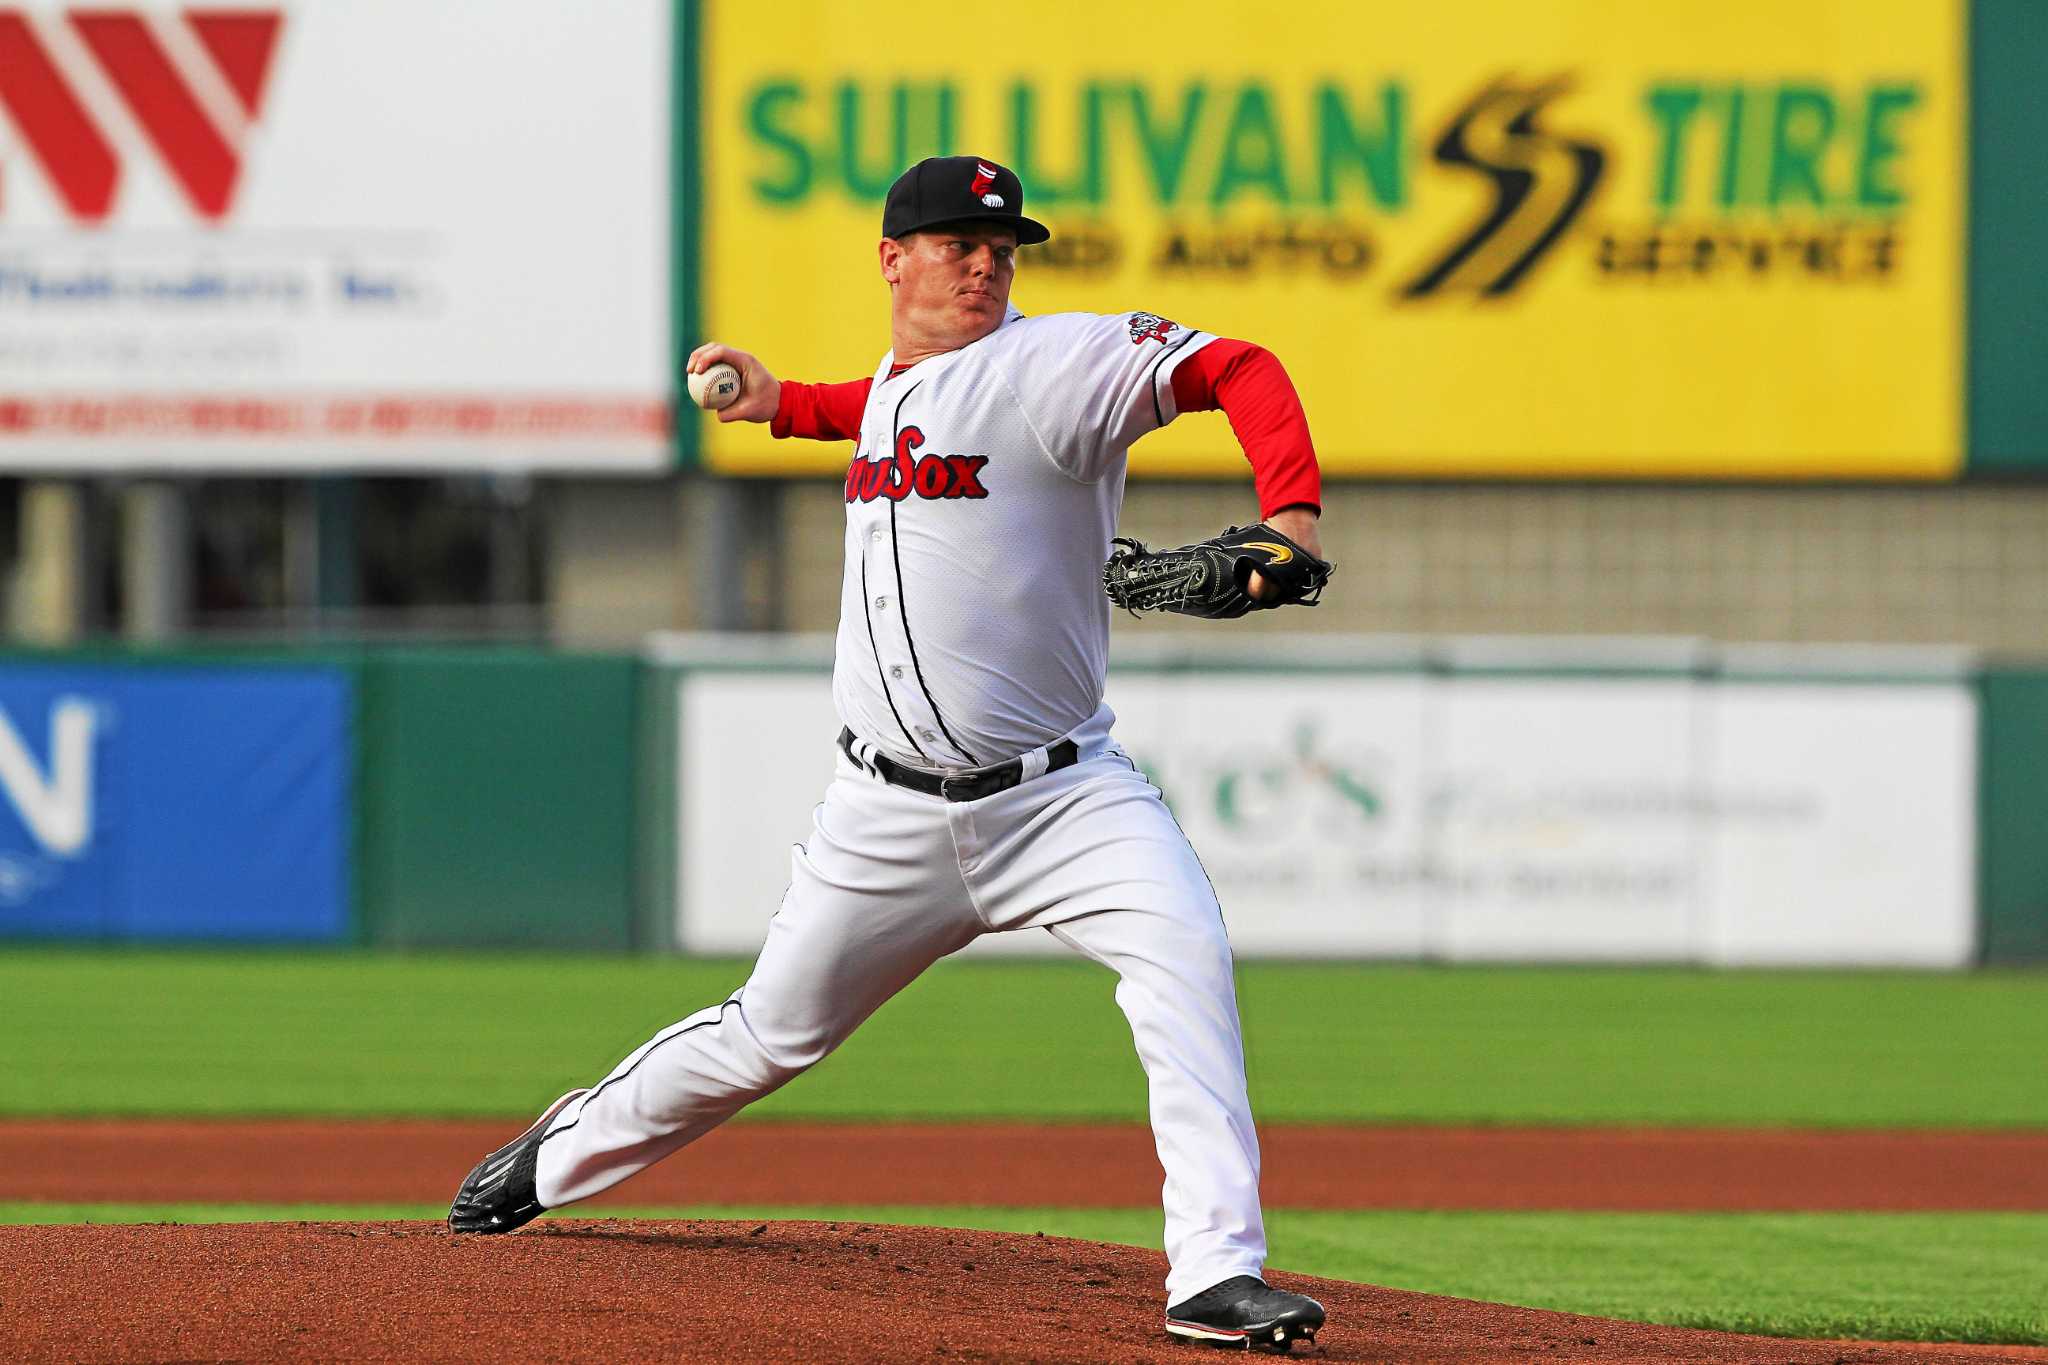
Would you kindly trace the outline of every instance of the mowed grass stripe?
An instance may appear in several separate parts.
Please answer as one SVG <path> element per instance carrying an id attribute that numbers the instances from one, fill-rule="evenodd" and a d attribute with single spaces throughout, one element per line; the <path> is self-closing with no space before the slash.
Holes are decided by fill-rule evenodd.
<path id="1" fill-rule="evenodd" d="M 2048 1127 L 2048 973 L 1786 973 L 1243 963 L 1239 990 L 1255 1104 L 1264 1122 L 1358 1122 L 1975 1127 Z M 522 1116 L 571 1085 L 588 1083 L 656 1030 L 732 991 L 748 963 L 655 958 L 28 949 L 0 951 L 8 1065 L 0 1070 L 0 1115 Z M 787 1119 L 1145 1121 L 1145 1087 L 1106 971 L 1085 962 L 944 962 L 886 1006 L 835 1055 L 749 1113 Z"/>
<path id="2" fill-rule="evenodd" d="M 1797 1337 L 2048 1344 L 2048 1214 L 1824 1214 L 1760 1215 L 1371 1213 L 1280 1212 L 1270 1215 L 1271 1264 L 1282 1280 L 1286 1271 L 1483 1300 L 1669 1324 Z M 645 1218 L 790 1219 L 951 1226 L 1052 1235 L 1157 1247 L 1159 1211 L 834 1206 L 805 1208 L 704 1206 L 607 1211 L 607 1216 Z M 45 1205 L 0 1203 L 0 1223 L 297 1221 L 441 1218 L 441 1206 Z"/>

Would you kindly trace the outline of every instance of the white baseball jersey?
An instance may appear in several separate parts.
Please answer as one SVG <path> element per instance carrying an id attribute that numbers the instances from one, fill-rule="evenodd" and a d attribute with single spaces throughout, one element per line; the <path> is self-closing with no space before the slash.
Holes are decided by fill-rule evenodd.
<path id="1" fill-rule="evenodd" d="M 817 1062 L 929 964 L 986 934 L 1043 931 L 1119 974 L 1117 993 L 1147 1078 L 1160 1167 L 1169 1304 L 1263 1267 L 1266 1245 L 1259 1199 L 1259 1150 L 1246 1088 L 1229 944 L 1212 885 L 1158 791 L 1111 740 L 1104 690 L 1109 609 L 1099 578 L 1120 505 L 1128 446 L 1174 418 L 1173 369 L 1215 338 L 1143 313 L 1024 318 L 1012 312 L 990 336 L 891 376 L 892 356 L 876 370 L 848 475 L 845 589 L 833 686 L 840 716 L 859 742 L 846 744 L 807 838 L 792 849 L 789 886 L 748 982 L 730 998 L 662 1030 L 583 1095 L 549 1114 L 533 1168 L 534 1202 L 548 1208 L 590 1197 L 682 1147 Z M 1013 764 L 1010 784 L 982 795 L 921 788 L 873 762 L 874 752 L 926 773 Z"/>
<path id="2" fill-rule="evenodd" d="M 893 352 L 877 368 L 847 481 L 846 569 L 834 677 L 835 701 L 843 723 L 898 762 L 928 770 L 959 770 L 1001 762 L 1081 728 L 1103 705 L 1110 608 L 1099 579 L 1121 503 L 1128 446 L 1176 417 L 1171 375 L 1181 362 L 1216 338 L 1146 313 L 1022 316 L 1014 310 L 993 333 L 961 349 L 925 360 L 892 378 Z"/>

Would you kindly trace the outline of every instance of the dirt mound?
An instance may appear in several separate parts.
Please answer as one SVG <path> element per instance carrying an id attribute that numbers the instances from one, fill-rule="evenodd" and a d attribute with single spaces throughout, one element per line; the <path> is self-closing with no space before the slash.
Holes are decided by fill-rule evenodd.
<path id="1" fill-rule="evenodd" d="M 1173 1344 L 1159 1328 L 1164 1260 L 1155 1252 L 1048 1237 L 854 1224 L 547 1220 L 509 1238 L 454 1237 L 432 1222 L 0 1227 L 0 1336 L 11 1359 L 108 1361 L 262 1359 L 567 1361 L 714 1360 L 853 1362 L 918 1359 L 1189 1363 L 1211 1358 L 1200 1348 Z M 1317 1295 L 1332 1317 L 1311 1359 L 1388 1362 L 1588 1361 L 1841 1362 L 2048 1359 L 2048 1351 L 1804 1343 L 1648 1326 L 1281 1275 L 1279 1282 Z"/>

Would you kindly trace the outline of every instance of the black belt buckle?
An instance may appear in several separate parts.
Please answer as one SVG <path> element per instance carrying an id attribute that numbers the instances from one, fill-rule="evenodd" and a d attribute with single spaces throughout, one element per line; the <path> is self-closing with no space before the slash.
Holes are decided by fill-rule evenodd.
<path id="1" fill-rule="evenodd" d="M 1013 760 L 998 767 L 974 773 L 950 776 L 940 779 L 940 795 L 949 801 L 960 802 L 977 800 L 1017 786 L 1021 781 L 1022 767 L 1021 760 Z"/>

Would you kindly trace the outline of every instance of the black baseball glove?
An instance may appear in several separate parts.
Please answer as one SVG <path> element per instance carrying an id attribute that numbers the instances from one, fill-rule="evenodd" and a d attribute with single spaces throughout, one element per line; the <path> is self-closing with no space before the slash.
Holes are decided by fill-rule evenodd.
<path id="1" fill-rule="evenodd" d="M 1264 522 L 1243 528 L 1231 527 L 1217 537 L 1172 549 L 1153 551 L 1136 539 L 1117 537 L 1103 571 L 1104 589 L 1112 602 L 1135 613 L 1152 609 L 1212 619 L 1234 619 L 1254 610 L 1290 605 L 1315 606 L 1334 568 Z M 1253 570 L 1280 590 L 1268 600 L 1254 599 L 1247 587 Z"/>

